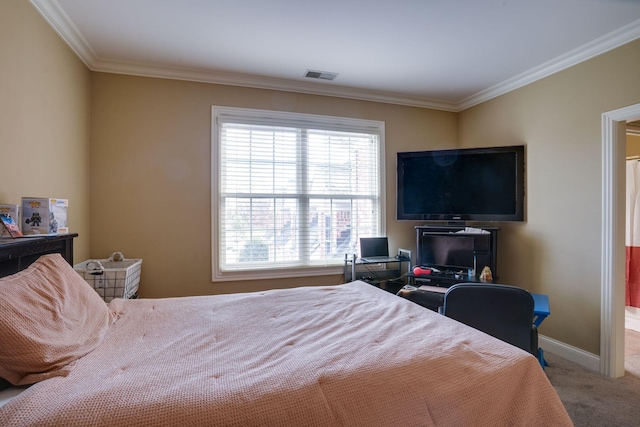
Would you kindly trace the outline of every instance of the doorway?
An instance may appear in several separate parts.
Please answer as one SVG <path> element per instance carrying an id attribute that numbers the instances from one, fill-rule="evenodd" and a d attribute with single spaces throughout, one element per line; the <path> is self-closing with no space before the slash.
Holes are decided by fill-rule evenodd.
<path id="1" fill-rule="evenodd" d="M 624 166 L 626 142 L 626 123 L 640 119 L 640 104 L 630 106 L 602 114 L 602 228 L 601 273 L 601 313 L 600 372 L 612 378 L 622 377 L 624 373 L 624 348 L 625 318 L 624 314 L 625 290 L 624 286 L 625 274 L 624 222 L 625 208 L 624 181 Z"/>
<path id="2" fill-rule="evenodd" d="M 626 216 L 625 234 L 626 258 L 625 314 L 624 359 L 625 372 L 635 375 L 640 377 L 640 301 L 638 267 L 640 260 L 640 253 L 637 249 L 640 245 L 639 213 L 638 208 L 640 200 L 638 191 L 640 187 L 640 141 L 640 121 L 626 123 L 626 147 L 625 151 L 626 157 L 626 200 L 625 204 Z"/>

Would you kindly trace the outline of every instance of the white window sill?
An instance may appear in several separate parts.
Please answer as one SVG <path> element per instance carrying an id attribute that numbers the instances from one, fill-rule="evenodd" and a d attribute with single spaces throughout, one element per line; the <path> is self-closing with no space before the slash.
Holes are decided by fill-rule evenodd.
<path id="1" fill-rule="evenodd" d="M 301 277 L 323 276 L 330 275 L 344 274 L 344 267 L 340 265 L 332 265 L 332 266 L 276 269 L 270 268 L 258 269 L 260 268 L 235 271 L 213 271 L 213 282 L 221 282 L 238 281 L 271 279 Z"/>

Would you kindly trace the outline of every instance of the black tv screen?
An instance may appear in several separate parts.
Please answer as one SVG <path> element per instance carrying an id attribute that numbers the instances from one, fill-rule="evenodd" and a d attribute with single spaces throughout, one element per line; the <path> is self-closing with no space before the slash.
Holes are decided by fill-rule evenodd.
<path id="1" fill-rule="evenodd" d="M 525 146 L 500 147 L 406 152 L 397 153 L 397 220 L 410 220 L 462 222 L 469 221 L 524 221 L 525 176 Z"/>
<path id="2" fill-rule="evenodd" d="M 474 237 L 469 235 L 452 233 L 432 233 L 423 235 L 421 239 L 421 254 L 420 265 L 445 269 L 455 268 L 462 269 L 470 269 L 475 268 L 474 255 Z"/>

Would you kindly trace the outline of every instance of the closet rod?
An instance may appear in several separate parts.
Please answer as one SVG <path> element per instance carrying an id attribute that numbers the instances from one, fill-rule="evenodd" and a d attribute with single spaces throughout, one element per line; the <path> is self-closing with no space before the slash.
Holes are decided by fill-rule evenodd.
<path id="1" fill-rule="evenodd" d="M 632 156 L 626 157 L 626 160 L 638 160 L 640 159 L 640 155 L 635 155 L 637 156 Z"/>

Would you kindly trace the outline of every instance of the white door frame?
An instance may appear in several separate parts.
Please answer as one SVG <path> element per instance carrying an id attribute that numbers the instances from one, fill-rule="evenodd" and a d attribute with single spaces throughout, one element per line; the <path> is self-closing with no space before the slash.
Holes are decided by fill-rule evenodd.
<path id="1" fill-rule="evenodd" d="M 624 337 L 625 255 L 624 228 L 625 196 L 624 163 L 626 144 L 626 133 L 624 129 L 626 122 L 640 119 L 640 104 L 602 113 L 602 199 L 601 306 L 600 373 L 613 378 L 624 376 Z"/>

